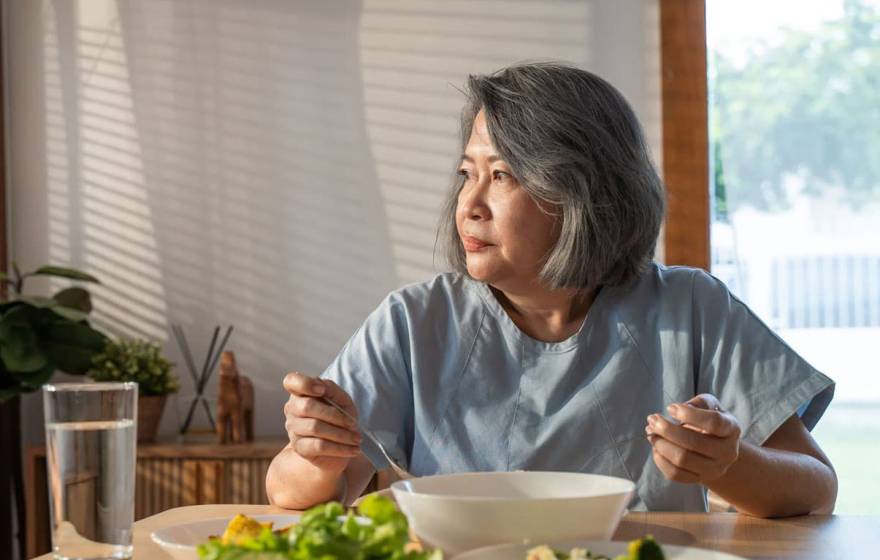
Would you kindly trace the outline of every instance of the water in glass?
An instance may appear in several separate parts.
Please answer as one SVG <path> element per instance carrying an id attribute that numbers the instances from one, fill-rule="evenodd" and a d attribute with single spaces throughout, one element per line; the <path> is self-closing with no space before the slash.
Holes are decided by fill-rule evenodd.
<path id="1" fill-rule="evenodd" d="M 101 388 L 79 389 L 80 395 L 73 394 L 77 389 L 66 390 L 59 384 L 45 394 L 46 406 L 47 468 L 54 556 L 58 559 L 122 559 L 131 558 L 136 444 L 136 425 L 134 413 L 136 398 L 115 384 L 116 388 L 109 387 L 102 393 Z"/>

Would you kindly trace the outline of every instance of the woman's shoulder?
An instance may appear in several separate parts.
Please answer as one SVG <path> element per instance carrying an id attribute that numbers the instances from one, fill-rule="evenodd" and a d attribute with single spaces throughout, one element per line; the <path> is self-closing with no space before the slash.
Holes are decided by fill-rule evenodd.
<path id="1" fill-rule="evenodd" d="M 664 295 L 668 297 L 673 296 L 689 298 L 695 305 L 708 305 L 731 301 L 744 306 L 741 301 L 730 292 L 726 284 L 709 272 L 699 268 L 684 266 L 667 266 L 655 264 L 657 281 L 664 291 Z"/>
<path id="2" fill-rule="evenodd" d="M 444 272 L 436 275 L 429 280 L 406 285 L 389 293 L 383 304 L 397 309 L 405 314 L 408 318 L 416 320 L 427 319 L 434 321 L 453 315 L 465 315 L 476 309 L 482 309 L 482 302 L 476 281 L 462 274 L 450 272 Z"/>
<path id="3" fill-rule="evenodd" d="M 652 261 L 629 285 L 619 287 L 617 291 L 621 296 L 631 298 L 655 298 L 659 296 L 666 298 L 691 297 L 693 288 L 696 281 L 701 281 L 703 277 L 710 277 L 710 275 L 697 268 L 676 265 L 668 266 Z"/>
<path id="4" fill-rule="evenodd" d="M 669 266 L 653 262 L 628 285 L 611 290 L 619 306 L 632 309 L 638 316 L 643 317 L 648 309 L 654 309 L 664 314 L 689 312 L 693 305 L 701 306 L 717 303 L 730 297 L 728 289 L 721 281 L 702 269 L 677 265 Z"/>

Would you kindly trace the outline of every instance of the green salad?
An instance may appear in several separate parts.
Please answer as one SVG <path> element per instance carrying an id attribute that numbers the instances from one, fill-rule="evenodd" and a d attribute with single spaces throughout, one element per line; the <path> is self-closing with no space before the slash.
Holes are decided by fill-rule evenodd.
<path id="1" fill-rule="evenodd" d="M 612 560 L 609 556 L 593 553 L 587 549 L 575 548 L 568 552 L 555 550 L 545 545 L 529 549 L 525 560 Z M 613 560 L 666 560 L 660 545 L 649 535 L 643 538 L 631 541 L 628 545 L 627 554 L 617 556 Z"/>
<path id="2" fill-rule="evenodd" d="M 333 502 L 315 507 L 304 512 L 297 524 L 274 532 L 271 527 L 243 517 L 234 519 L 222 538 L 212 538 L 197 548 L 201 560 L 418 560 L 442 560 L 441 551 L 425 552 L 417 550 L 410 542 L 407 519 L 388 498 L 372 495 L 366 497 L 357 509 L 357 514 L 367 520 L 358 522 L 352 509 L 347 514 L 341 503 Z M 244 526 L 249 524 L 251 529 L 229 534 L 234 524 Z"/>

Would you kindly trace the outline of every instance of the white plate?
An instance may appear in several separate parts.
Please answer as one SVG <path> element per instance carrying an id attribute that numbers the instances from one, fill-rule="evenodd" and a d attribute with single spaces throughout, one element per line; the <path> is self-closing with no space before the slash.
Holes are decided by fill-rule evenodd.
<path id="1" fill-rule="evenodd" d="M 525 560 L 527 551 L 541 543 L 536 543 L 529 545 L 501 545 L 476 549 L 454 556 L 451 560 Z M 747 560 L 742 557 L 720 552 L 697 548 L 667 545 L 661 545 L 667 560 Z M 624 541 L 575 541 L 550 543 L 551 549 L 568 552 L 573 547 L 585 548 L 597 554 L 602 554 L 612 558 L 619 554 L 626 554 L 628 542 Z"/>
<path id="2" fill-rule="evenodd" d="M 161 547 L 176 560 L 198 560 L 196 546 L 208 541 L 209 537 L 222 535 L 232 517 L 223 517 L 176 525 L 162 528 L 151 533 L 151 539 Z M 273 522 L 273 529 L 279 529 L 297 523 L 300 517 L 299 515 L 254 515 L 250 517 L 260 522 Z"/>

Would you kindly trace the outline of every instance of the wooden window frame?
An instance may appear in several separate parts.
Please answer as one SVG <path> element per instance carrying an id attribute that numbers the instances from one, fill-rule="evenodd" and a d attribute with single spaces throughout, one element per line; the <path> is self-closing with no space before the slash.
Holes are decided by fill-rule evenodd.
<path id="1" fill-rule="evenodd" d="M 710 218 L 707 63 L 705 0 L 658 0 L 660 7 L 663 175 L 667 191 L 667 211 L 664 240 L 665 262 L 670 265 L 685 265 L 710 270 Z"/>

